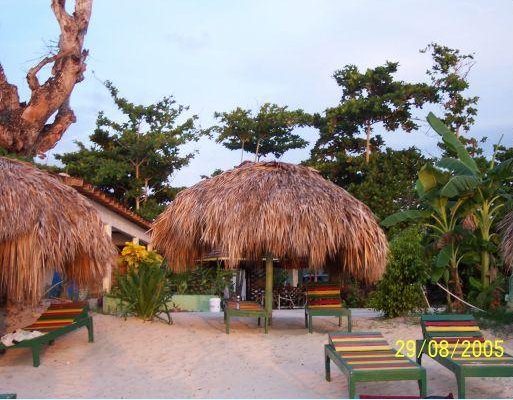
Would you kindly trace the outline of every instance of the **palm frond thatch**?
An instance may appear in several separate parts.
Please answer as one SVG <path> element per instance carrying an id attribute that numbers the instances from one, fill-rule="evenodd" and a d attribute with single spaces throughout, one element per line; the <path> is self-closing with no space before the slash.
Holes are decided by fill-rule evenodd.
<path id="1" fill-rule="evenodd" d="M 501 221 L 499 228 L 503 236 L 502 241 L 500 245 L 500 250 L 503 256 L 505 265 L 511 270 L 513 267 L 513 210 Z"/>
<path id="2" fill-rule="evenodd" d="M 112 242 L 104 230 L 98 214 L 91 204 L 79 193 L 59 180 L 27 163 L 0 157 L 0 291 L 6 294 L 11 301 L 35 303 L 40 299 L 44 281 L 52 270 L 56 270 L 82 287 L 99 285 L 106 267 L 113 261 L 116 251 Z"/>
<path id="3" fill-rule="evenodd" d="M 222 253 L 227 254 L 232 266 L 241 258 L 256 260 L 269 253 L 276 257 L 298 262 L 306 260 L 311 268 L 318 269 L 328 262 L 337 264 L 344 271 L 366 282 L 376 282 L 384 272 L 388 248 L 386 238 L 370 209 L 343 189 L 321 177 L 316 171 L 307 167 L 279 162 L 260 162 L 244 164 L 215 177 L 203 181 L 179 193 L 176 199 L 154 223 L 152 229 L 152 242 L 156 249 L 165 255 L 171 267 L 179 272 L 192 265 L 197 258 L 213 249 L 219 249 Z"/>

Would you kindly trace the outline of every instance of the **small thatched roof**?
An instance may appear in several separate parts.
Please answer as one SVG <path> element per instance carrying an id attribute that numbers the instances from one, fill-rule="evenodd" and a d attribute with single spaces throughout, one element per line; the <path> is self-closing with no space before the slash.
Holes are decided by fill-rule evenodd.
<path id="1" fill-rule="evenodd" d="M 166 256 L 171 267 L 179 271 L 193 265 L 196 260 L 213 249 L 217 249 L 228 256 L 233 265 L 241 258 L 257 260 L 267 253 L 299 264 L 305 261 L 312 269 L 319 269 L 329 262 L 338 264 L 341 269 L 366 282 L 373 282 L 379 279 L 384 272 L 387 254 L 387 239 L 370 209 L 343 189 L 326 180 L 311 168 L 278 162 L 260 162 L 245 164 L 199 183 L 179 193 L 174 201 L 154 223 L 152 229 L 152 242 L 157 250 Z"/>
<path id="2" fill-rule="evenodd" d="M 100 284 L 106 267 L 113 262 L 116 252 L 114 245 L 104 230 L 98 214 L 90 203 L 74 189 L 48 174 L 27 163 L 0 157 L 0 290 L 6 293 L 12 301 L 36 302 L 40 299 L 43 282 L 49 271 L 56 270 L 80 286 L 96 286 Z"/>
<path id="3" fill-rule="evenodd" d="M 503 256 L 505 265 L 511 270 L 513 267 L 513 211 L 506 215 L 506 216 L 500 224 L 500 229 L 503 235 L 503 238 L 500 247 L 501 252 Z"/>

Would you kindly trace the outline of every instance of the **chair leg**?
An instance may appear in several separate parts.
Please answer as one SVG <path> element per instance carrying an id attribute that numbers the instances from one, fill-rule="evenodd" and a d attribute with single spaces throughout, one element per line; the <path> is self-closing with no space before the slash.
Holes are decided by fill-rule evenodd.
<path id="1" fill-rule="evenodd" d="M 353 399 L 356 397 L 356 392 L 355 383 L 351 376 L 352 375 L 349 375 L 348 380 L 348 384 L 349 394 L 348 398 Z"/>
<path id="2" fill-rule="evenodd" d="M 257 319 L 257 323 L 260 328 L 261 325 L 261 317 L 258 317 Z"/>
<path id="3" fill-rule="evenodd" d="M 460 399 L 464 399 L 466 398 L 465 389 L 465 378 L 461 372 L 457 372 L 456 375 L 458 390 L 458 398 Z"/>
<path id="4" fill-rule="evenodd" d="M 88 341 L 92 343 L 93 341 L 94 343 L 94 333 L 93 320 L 91 316 L 90 318 L 89 316 L 87 325 L 88 335 Z"/>
<path id="5" fill-rule="evenodd" d="M 226 313 L 225 320 L 225 330 L 226 334 L 229 334 L 230 332 L 230 316 L 227 314 Z"/>
<path id="6" fill-rule="evenodd" d="M 264 318 L 264 331 L 266 335 L 268 332 L 269 320 L 267 316 L 265 317 Z"/>
<path id="7" fill-rule="evenodd" d="M 423 370 L 421 375 L 421 379 L 418 380 L 419 389 L 421 398 L 425 398 L 427 395 L 427 379 L 426 372 L 427 371 Z"/>
<path id="8" fill-rule="evenodd" d="M 325 349 L 325 377 L 326 381 L 330 382 L 331 380 L 331 376 L 330 361 L 331 361 L 328 355 L 326 348 Z"/>
<path id="9" fill-rule="evenodd" d="M 342 325 L 342 316 L 340 315 L 338 319 L 338 326 L 341 327 Z"/>
<path id="10" fill-rule="evenodd" d="M 40 364 L 40 352 L 42 348 L 42 345 L 40 344 L 36 344 L 32 346 L 33 365 L 34 367 L 38 367 Z"/>
<path id="11" fill-rule="evenodd" d="M 308 316 L 308 325 L 309 333 L 313 333 L 313 329 L 312 316 L 310 313 Z"/>
<path id="12" fill-rule="evenodd" d="M 308 316 L 306 310 L 305 311 L 305 328 L 308 328 Z"/>
<path id="13" fill-rule="evenodd" d="M 350 314 L 347 316 L 348 320 L 348 332 L 352 332 L 352 315 Z"/>

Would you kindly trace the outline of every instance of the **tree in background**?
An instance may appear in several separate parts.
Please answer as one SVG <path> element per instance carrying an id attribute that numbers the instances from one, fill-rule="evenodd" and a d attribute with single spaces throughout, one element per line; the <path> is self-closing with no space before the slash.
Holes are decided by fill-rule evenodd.
<path id="1" fill-rule="evenodd" d="M 177 190 L 170 185 L 168 179 L 174 172 L 187 165 L 195 154 L 191 153 L 182 155 L 180 151 L 182 146 L 199 138 L 199 133 L 195 126 L 196 116 L 189 117 L 182 123 L 176 122 L 188 108 L 177 104 L 173 97 L 165 97 L 160 101 L 148 106 L 135 104 L 120 96 L 117 88 L 108 80 L 105 84 L 118 108 L 126 117 L 125 121 L 118 122 L 106 117 L 104 113 L 100 112 L 97 119 L 97 126 L 90 138 L 92 146 L 87 148 L 82 142 L 76 142 L 80 150 L 55 156 L 65 164 L 65 171 L 70 174 L 81 177 L 113 196 L 148 219 L 153 219 L 176 194 Z"/>
<path id="2" fill-rule="evenodd" d="M 30 157 L 37 155 L 41 156 L 47 151 L 55 146 L 69 126 L 77 120 L 70 106 L 70 97 L 75 84 L 83 80 L 83 74 L 86 68 L 85 60 L 89 52 L 83 49 L 83 44 L 91 16 L 92 0 L 76 0 L 73 14 L 69 14 L 65 8 L 66 0 L 52 0 L 51 7 L 59 24 L 61 33 L 55 53 L 48 55 L 27 72 L 27 82 L 31 93 L 28 102 L 20 101 L 17 87 L 9 82 L 0 63 L 0 146 L 9 152 Z M 41 85 L 37 75 L 51 63 L 52 67 L 49 71 L 50 77 Z M 53 115 L 54 119 L 49 122 Z"/>
<path id="3" fill-rule="evenodd" d="M 280 158 L 287 150 L 304 148 L 308 143 L 292 131 L 296 128 L 309 125 L 311 117 L 301 109 L 289 111 L 287 106 L 279 106 L 275 104 L 265 103 L 256 115 L 252 115 L 251 110 L 245 110 L 238 107 L 234 111 L 224 113 L 216 112 L 213 116 L 220 121 L 220 125 L 211 128 L 219 134 L 216 141 L 231 150 L 242 149 L 241 162 L 245 150 L 255 155 L 255 162 L 261 157 L 272 153 L 276 158 Z"/>
<path id="4" fill-rule="evenodd" d="M 469 88 L 468 75 L 475 63 L 473 54 L 462 54 L 459 49 L 454 49 L 435 43 L 431 43 L 424 49 L 420 53 L 430 53 L 434 63 L 430 69 L 426 71 L 437 93 L 437 102 L 443 107 L 444 113 L 444 117 L 440 120 L 459 138 L 463 131 L 468 132 L 470 128 L 475 122 L 474 118 L 477 114 L 477 110 L 476 106 L 479 99 L 477 96 L 469 97 L 464 97 L 464 92 Z M 478 147 L 477 142 L 473 137 L 465 140 L 471 151 L 477 151 Z"/>
<path id="5" fill-rule="evenodd" d="M 383 65 L 361 73 L 355 65 L 347 65 L 342 69 L 335 72 L 334 77 L 342 92 L 340 104 L 325 111 L 325 117 L 329 132 L 335 135 L 343 134 L 354 136 L 363 133 L 365 137 L 365 160 L 369 162 L 371 151 L 373 127 L 380 122 L 388 132 L 402 128 L 405 132 L 410 132 L 418 128 L 412 117 L 412 108 L 420 108 L 427 102 L 435 101 L 435 92 L 431 86 L 423 83 L 412 84 L 397 80 L 392 75 L 396 73 L 399 64 L 395 62 L 387 62 Z"/>

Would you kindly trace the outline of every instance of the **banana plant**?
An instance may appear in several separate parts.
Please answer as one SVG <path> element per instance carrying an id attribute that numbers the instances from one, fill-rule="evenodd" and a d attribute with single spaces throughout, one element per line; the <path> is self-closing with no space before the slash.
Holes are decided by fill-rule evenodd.
<path id="1" fill-rule="evenodd" d="M 430 164 L 424 165 L 419 172 L 416 187 L 416 191 L 421 201 L 421 209 L 403 211 L 390 216 L 381 222 L 383 226 L 388 227 L 404 221 L 415 221 L 424 223 L 435 241 L 438 252 L 432 278 L 436 281 L 443 277 L 446 282 L 452 281 L 455 293 L 459 298 L 462 293 L 458 270 L 460 263 L 479 263 L 481 270 L 481 281 L 484 288 L 490 285 L 490 267 L 491 253 L 497 251 L 494 242 L 496 238 L 492 228 L 497 215 L 511 198 L 503 189 L 504 183 L 513 177 L 513 159 L 508 159 L 495 166 L 495 155 L 484 170 L 480 170 L 474 158 L 469 154 L 464 145 L 434 114 L 430 113 L 427 119 L 432 128 L 441 136 L 444 143 L 457 156 L 443 158 L 434 165 Z M 448 296 L 448 306 L 452 305 Z"/>
<path id="2" fill-rule="evenodd" d="M 469 229 L 475 228 L 478 234 L 480 256 L 481 282 L 484 289 L 490 285 L 490 269 L 491 255 L 496 252 L 496 234 L 491 231 L 498 215 L 507 204 L 511 202 L 511 197 L 504 189 L 505 183 L 513 179 L 513 159 L 508 159 L 498 164 L 495 163 L 495 153 L 484 170 L 479 169 L 476 162 L 470 155 L 463 144 L 440 120 L 430 113 L 427 118 L 430 125 L 441 137 L 446 146 L 457 154 L 457 158 L 448 157 L 440 160 L 436 166 L 450 173 L 449 179 L 441 189 L 440 194 L 449 198 L 456 199 L 463 202 L 465 211 L 464 221 Z"/>

